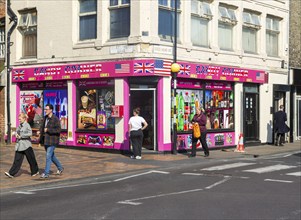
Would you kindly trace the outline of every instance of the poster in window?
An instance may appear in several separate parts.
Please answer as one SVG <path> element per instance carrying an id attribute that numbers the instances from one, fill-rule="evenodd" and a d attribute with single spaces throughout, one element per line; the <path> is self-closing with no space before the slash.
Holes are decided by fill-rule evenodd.
<path id="1" fill-rule="evenodd" d="M 21 111 L 22 112 L 27 114 L 28 115 L 28 119 L 27 120 L 31 127 L 37 129 L 39 129 L 43 119 L 43 105 L 42 107 L 43 99 L 43 91 L 21 91 L 20 107 Z"/>
<path id="2" fill-rule="evenodd" d="M 88 89 L 86 90 L 82 90 L 79 92 L 77 114 L 78 112 L 78 129 L 90 129 L 92 130 L 96 129 L 96 90 L 94 89 Z"/>
<path id="3" fill-rule="evenodd" d="M 46 106 L 48 104 L 52 104 L 54 108 L 53 110 L 53 114 L 55 114 L 59 119 L 61 124 L 61 128 L 63 129 L 67 129 L 68 123 L 68 112 L 67 105 L 68 107 L 67 98 L 67 90 L 45 90 L 44 93 L 44 106 Z"/>

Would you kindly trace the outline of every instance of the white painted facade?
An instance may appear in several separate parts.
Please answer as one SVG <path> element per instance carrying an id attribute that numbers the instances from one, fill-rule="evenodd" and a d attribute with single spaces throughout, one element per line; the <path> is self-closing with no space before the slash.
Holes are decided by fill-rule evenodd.
<path id="1" fill-rule="evenodd" d="M 289 8 L 288 1 L 280 0 L 250 0 L 246 1 L 240 0 L 227 1 L 223 0 L 210 0 L 213 16 L 209 23 L 209 48 L 193 46 L 191 42 L 191 1 L 182 1 L 181 5 L 180 26 L 180 33 L 178 47 L 178 61 L 184 61 L 222 65 L 244 68 L 263 70 L 269 73 L 269 82 L 259 86 L 259 103 L 260 121 L 259 126 L 260 130 L 259 137 L 262 143 L 272 143 L 271 128 L 270 126 L 274 116 L 270 112 L 270 108 L 273 104 L 273 84 L 288 85 L 288 68 L 281 68 L 281 60 L 287 63 L 288 59 L 287 49 L 288 45 L 288 24 Z M 109 40 L 109 33 L 110 25 L 109 0 L 97 1 L 97 40 L 78 41 L 79 21 L 78 15 L 79 7 L 77 0 L 59 1 L 41 1 L 25 0 L 21 1 L 11 0 L 11 6 L 18 16 L 18 11 L 27 8 L 37 8 L 37 58 L 31 59 L 22 59 L 22 35 L 16 28 L 11 39 L 14 44 L 11 48 L 11 65 L 16 66 L 35 66 L 52 64 L 122 59 L 134 59 L 153 58 L 172 59 L 172 42 L 161 41 L 158 34 L 158 1 L 153 0 L 131 1 L 131 25 L 129 37 L 116 40 Z M 238 22 L 234 27 L 233 36 L 233 51 L 220 50 L 218 43 L 218 7 L 220 3 L 237 7 L 236 14 Z M 242 13 L 244 9 L 260 12 L 261 27 L 258 33 L 258 54 L 245 53 L 242 49 Z M 269 57 L 266 53 L 266 42 L 265 38 L 266 28 L 265 18 L 267 14 L 276 16 L 282 19 L 280 23 L 279 44 L 279 57 Z M 235 83 L 235 129 L 237 134 L 242 131 L 242 103 L 243 83 Z M 170 114 L 170 90 L 167 90 L 164 99 L 164 114 Z M 12 93 L 11 115 L 16 115 L 14 98 Z M 170 129 L 170 121 L 165 120 L 163 129 Z M 121 104 L 123 90 L 116 98 L 116 102 Z M 170 78 L 166 78 L 163 83 L 167 89 L 170 84 Z M 118 129 L 123 129 L 124 122 L 120 121 L 117 125 Z M 171 137 L 165 134 L 164 140 L 169 143 Z M 115 87 L 121 87 L 122 82 L 115 81 Z M 16 124 L 15 117 L 11 117 L 12 125 Z M 289 104 L 285 103 L 287 112 L 289 112 Z M 122 141 L 123 137 L 117 136 L 118 141 Z M 142 36 L 142 32 L 148 33 L 148 36 Z M 15 91 L 15 85 L 12 85 L 11 90 Z"/>

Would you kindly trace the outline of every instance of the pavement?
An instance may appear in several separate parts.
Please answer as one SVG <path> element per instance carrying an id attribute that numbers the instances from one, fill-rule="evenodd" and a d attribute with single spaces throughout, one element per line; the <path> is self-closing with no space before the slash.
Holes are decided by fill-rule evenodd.
<path id="1" fill-rule="evenodd" d="M 92 151 L 82 148 L 76 148 L 60 147 L 56 148 L 55 153 L 57 157 L 64 167 L 64 171 L 62 175 L 56 175 L 56 167 L 52 163 L 50 177 L 45 180 L 40 178 L 40 176 L 32 177 L 30 173 L 29 165 L 25 158 L 21 168 L 14 178 L 9 178 L 5 176 L 4 172 L 8 171 L 13 163 L 14 155 L 14 144 L 9 145 L 5 144 L 0 144 L 0 194 L 28 187 L 42 187 L 43 185 L 57 183 L 65 183 L 82 179 L 97 177 L 105 175 L 120 174 L 128 172 L 136 172 L 147 169 L 157 169 L 184 164 L 189 164 L 199 162 L 206 162 L 215 160 L 247 158 L 251 158 L 284 153 L 301 152 L 301 141 L 296 141 L 293 143 L 287 143 L 282 147 L 271 145 L 262 145 L 245 147 L 245 152 L 235 152 L 235 148 L 221 149 L 211 149 L 209 158 L 204 158 L 202 150 L 197 152 L 196 158 L 188 158 L 188 153 L 167 154 L 150 151 L 143 149 L 142 154 L 142 160 L 129 159 L 129 155 L 125 155 L 118 153 L 110 153 L 97 150 Z M 34 150 L 39 167 L 40 174 L 43 172 L 45 165 L 45 153 L 44 148 L 37 145 L 33 145 Z"/>

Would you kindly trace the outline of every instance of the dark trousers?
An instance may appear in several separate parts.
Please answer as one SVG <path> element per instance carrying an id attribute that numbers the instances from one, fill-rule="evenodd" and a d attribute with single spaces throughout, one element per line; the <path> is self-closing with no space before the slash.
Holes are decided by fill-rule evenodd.
<path id="1" fill-rule="evenodd" d="M 143 133 L 141 129 L 136 131 L 131 131 L 130 134 L 130 139 L 132 144 L 133 150 L 134 157 L 135 156 L 141 156 L 141 152 L 143 140 Z"/>
<path id="2" fill-rule="evenodd" d="M 36 174 L 39 170 L 38 166 L 33 149 L 31 148 L 33 147 L 30 147 L 24 151 L 15 151 L 15 156 L 13 164 L 10 170 L 9 169 L 9 174 L 13 176 L 17 174 L 20 169 L 25 155 L 30 166 L 31 171 L 31 175 Z"/>
<path id="3" fill-rule="evenodd" d="M 196 145 L 198 141 L 199 140 L 200 140 L 202 147 L 204 151 L 205 155 L 209 155 L 209 149 L 206 142 L 206 136 L 207 132 L 201 132 L 201 137 L 199 138 L 194 138 L 192 134 L 192 147 L 191 154 L 192 156 L 196 156 Z"/>
<path id="4" fill-rule="evenodd" d="M 275 146 L 276 145 L 277 147 L 280 143 L 280 145 L 284 144 L 285 140 L 284 142 L 285 138 L 285 133 L 277 133 L 276 138 Z M 280 136 L 280 140 L 279 138 Z"/>

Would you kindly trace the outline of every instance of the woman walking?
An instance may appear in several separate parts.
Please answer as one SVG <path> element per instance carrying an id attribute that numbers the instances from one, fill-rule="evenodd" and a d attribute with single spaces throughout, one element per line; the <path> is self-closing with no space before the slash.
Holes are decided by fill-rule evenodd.
<path id="1" fill-rule="evenodd" d="M 5 172 L 5 175 L 11 178 L 12 178 L 17 174 L 20 169 L 25 155 L 30 166 L 31 172 L 31 176 L 34 176 L 39 175 L 39 169 L 36 160 L 34 152 L 32 148 L 31 139 L 32 134 L 32 130 L 29 124 L 26 120 L 27 120 L 27 115 L 24 113 L 20 113 L 18 117 L 20 124 L 16 130 L 16 143 L 17 141 L 15 148 L 15 156 L 13 164 L 11 168 L 8 172 Z"/>
<path id="2" fill-rule="evenodd" d="M 196 107 L 196 113 L 193 118 L 191 122 L 194 123 L 198 123 L 200 128 L 201 134 L 202 135 L 198 138 L 195 138 L 192 134 L 192 150 L 190 155 L 188 156 L 191 157 L 195 157 L 196 155 L 196 145 L 199 139 L 200 141 L 205 155 L 203 156 L 208 157 L 209 155 L 209 151 L 206 140 L 207 129 L 206 128 L 206 116 L 199 106 L 197 109 Z"/>
<path id="3" fill-rule="evenodd" d="M 133 155 L 130 157 L 133 159 L 141 159 L 141 152 L 143 140 L 143 132 L 142 132 L 148 125 L 148 124 L 143 117 L 139 116 L 140 112 L 140 108 L 135 108 L 133 111 L 133 115 L 130 119 L 128 125 L 129 123 L 130 139 L 132 144 L 133 150 Z M 143 124 L 143 128 L 142 126 Z"/>

